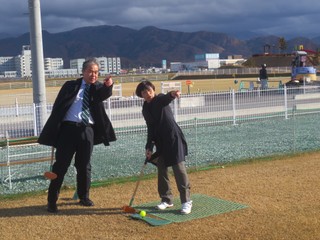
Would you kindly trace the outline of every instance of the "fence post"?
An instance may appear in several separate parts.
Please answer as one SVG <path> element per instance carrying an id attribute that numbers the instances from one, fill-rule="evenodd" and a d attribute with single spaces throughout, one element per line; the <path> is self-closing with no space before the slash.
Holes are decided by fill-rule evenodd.
<path id="1" fill-rule="evenodd" d="M 178 103 L 177 105 L 177 98 L 175 98 L 173 102 L 174 112 L 174 117 L 177 122 L 178 120 L 177 119 L 178 115 L 177 111 L 178 113 L 177 107 Z"/>
<path id="2" fill-rule="evenodd" d="M 233 116 L 233 125 L 236 125 L 236 108 L 235 95 L 235 91 L 236 90 L 232 89 L 232 102 Z"/>
<path id="3" fill-rule="evenodd" d="M 283 88 L 284 94 L 284 102 L 285 106 L 284 104 L 285 112 L 285 119 L 288 119 L 288 105 L 287 101 L 288 103 L 287 94 L 287 89 L 285 83 Z"/>
<path id="4" fill-rule="evenodd" d="M 198 150 L 199 152 L 198 145 L 198 131 L 197 124 L 198 126 L 197 119 L 196 117 L 195 119 L 195 124 L 196 132 L 195 136 L 196 134 L 195 138 L 196 136 L 195 149 L 196 149 L 195 152 L 195 163 L 196 163 L 195 167 L 198 171 Z"/>
<path id="5" fill-rule="evenodd" d="M 108 116 L 111 122 L 112 119 L 111 112 L 111 100 L 109 97 L 107 100 L 108 114 Z"/>
<path id="6" fill-rule="evenodd" d="M 37 121 L 36 117 L 37 119 L 36 108 L 36 104 L 34 103 L 32 104 L 33 108 L 33 118 L 34 132 L 34 136 L 38 136 L 37 125 Z"/>
<path id="7" fill-rule="evenodd" d="M 15 101 L 16 113 L 17 118 L 19 115 L 19 111 L 18 100 L 19 99 L 15 98 Z"/>
<path id="8" fill-rule="evenodd" d="M 293 122 L 293 153 L 296 153 L 296 118 L 295 109 L 294 107 L 292 112 Z"/>
<path id="9" fill-rule="evenodd" d="M 11 191 L 12 187 L 12 180 L 11 182 L 12 178 L 11 170 L 10 159 L 10 152 L 9 135 L 7 130 L 6 132 L 6 140 L 7 156 L 7 160 L 8 174 L 8 178 L 3 180 L 5 181 L 4 182 L 8 180 L 9 182 L 9 188 Z"/>

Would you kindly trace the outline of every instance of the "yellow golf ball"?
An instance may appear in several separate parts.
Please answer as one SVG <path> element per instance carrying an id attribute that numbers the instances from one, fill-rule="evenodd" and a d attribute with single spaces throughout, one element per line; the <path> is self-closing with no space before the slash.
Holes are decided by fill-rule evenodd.
<path id="1" fill-rule="evenodd" d="M 141 217 L 145 217 L 147 213 L 145 212 L 147 211 L 142 211 L 144 210 L 140 211 L 140 215 Z"/>

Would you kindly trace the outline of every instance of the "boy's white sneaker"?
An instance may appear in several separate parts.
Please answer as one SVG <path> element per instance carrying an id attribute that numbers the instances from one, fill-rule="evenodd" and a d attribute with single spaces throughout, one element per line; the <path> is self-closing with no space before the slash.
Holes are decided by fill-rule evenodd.
<path id="1" fill-rule="evenodd" d="M 173 204 L 169 204 L 165 202 L 161 202 L 158 206 L 157 204 L 157 209 L 161 210 L 165 210 L 167 208 L 173 207 Z"/>
<path id="2" fill-rule="evenodd" d="M 192 207 L 192 201 L 188 201 L 190 202 L 186 202 L 182 204 L 181 213 L 182 214 L 187 214 L 191 213 Z"/>

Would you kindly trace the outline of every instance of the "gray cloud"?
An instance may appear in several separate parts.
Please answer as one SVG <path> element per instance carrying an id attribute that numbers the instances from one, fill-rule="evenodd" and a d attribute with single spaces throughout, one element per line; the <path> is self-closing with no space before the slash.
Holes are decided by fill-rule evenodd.
<path id="1" fill-rule="evenodd" d="M 140 29 L 146 26 L 154 26 L 164 29 L 187 32 L 202 31 L 223 32 L 227 33 L 251 31 L 261 34 L 283 36 L 302 36 L 311 38 L 320 35 L 317 25 L 320 19 L 320 2 L 312 0 L 297 1 L 277 0 L 262 1 L 252 0 L 176 0 L 172 1 L 164 0 L 159 1 L 145 0 L 132 1 L 128 0 L 92 0 L 88 1 L 70 0 L 41 0 L 42 28 L 52 33 L 71 30 L 78 27 L 104 25 L 118 25 L 135 29 Z M 22 34 L 29 31 L 28 6 L 28 1 L 14 0 L 0 0 L 1 7 L 0 12 L 0 33 Z"/>

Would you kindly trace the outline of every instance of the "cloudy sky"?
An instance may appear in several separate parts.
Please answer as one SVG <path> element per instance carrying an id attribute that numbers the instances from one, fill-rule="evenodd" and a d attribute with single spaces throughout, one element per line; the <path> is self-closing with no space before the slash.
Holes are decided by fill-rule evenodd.
<path id="1" fill-rule="evenodd" d="M 320 1 L 310 0 L 299 1 L 295 0 L 222 0 L 156 0 L 40 0 L 42 20 L 42 28 L 52 33 L 62 32 L 85 26 L 116 25 L 136 29 L 140 29 L 146 26 L 154 26 L 163 29 L 186 32 L 205 31 L 229 33 L 240 32 L 253 32 L 262 35 L 274 35 L 287 38 L 299 36 L 310 38 L 320 36 Z M 29 32 L 28 2 L 34 0 L 0 0 L 0 33 L 19 34 Z"/>

